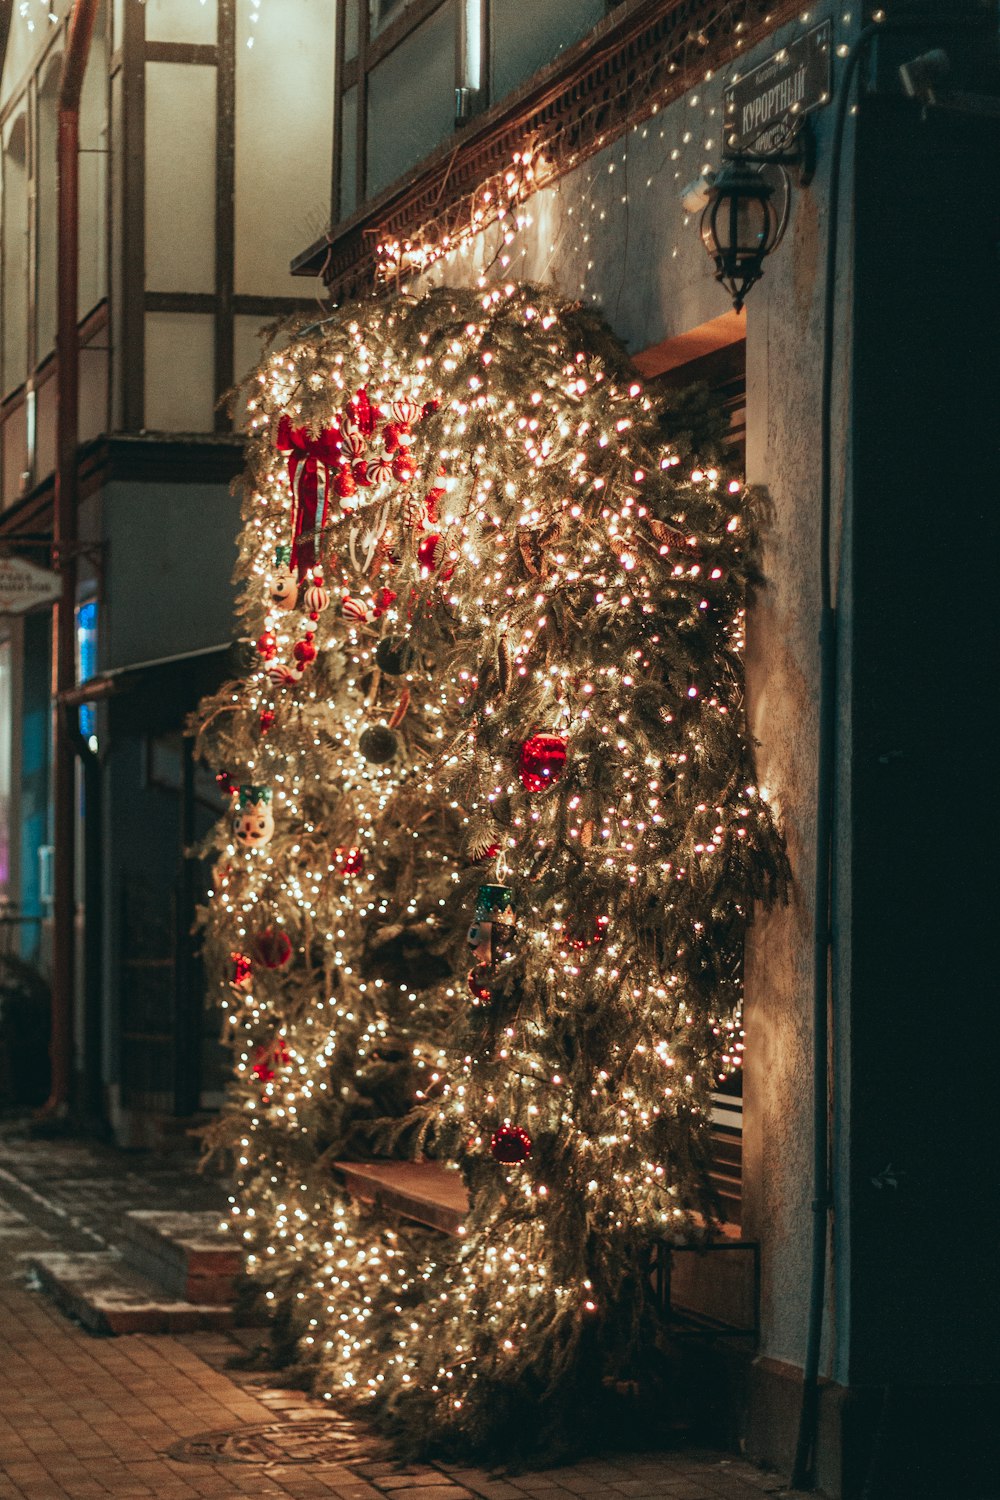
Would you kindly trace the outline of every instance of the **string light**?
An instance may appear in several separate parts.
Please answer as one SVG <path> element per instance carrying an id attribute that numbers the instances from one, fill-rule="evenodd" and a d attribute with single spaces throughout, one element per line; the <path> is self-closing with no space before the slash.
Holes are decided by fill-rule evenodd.
<path id="1" fill-rule="evenodd" d="M 264 661 L 203 706 L 200 745 L 235 783 L 270 786 L 276 831 L 267 846 L 244 851 L 223 831 L 205 925 L 207 954 L 223 992 L 236 1081 L 212 1141 L 239 1163 L 230 1224 L 246 1248 L 248 1269 L 325 1396 L 404 1408 L 411 1432 L 489 1433 L 495 1386 L 552 1380 L 590 1323 L 609 1329 L 627 1293 L 642 1300 L 639 1263 L 650 1236 L 695 1233 L 695 1210 L 712 1215 L 695 1166 L 717 1078 L 739 1064 L 742 929 L 754 899 L 780 890 L 785 869 L 770 810 L 752 775 L 742 704 L 743 593 L 754 568 L 753 510 L 737 479 L 665 439 L 663 407 L 633 379 L 589 314 L 513 282 L 344 311 L 269 357 L 252 381 L 240 572 L 247 634 L 273 636 L 277 663 L 289 661 L 306 623 L 300 608 L 274 608 L 277 551 L 288 544 L 296 466 L 327 442 L 330 506 L 316 560 L 332 602 L 312 624 L 317 655 L 294 680 L 281 681 Z M 337 1188 L 334 1160 L 421 1152 L 429 1145 L 475 1188 L 469 1217 L 453 1241 L 394 1227 Z M 471 997 L 464 980 L 471 894 L 483 880 L 514 889 L 515 939 L 486 951 L 485 975 Z M 293 952 L 286 966 L 254 961 L 264 929 L 287 931 Z M 373 723 L 397 736 L 390 758 L 373 764 L 358 748 Z M 348 438 L 366 486 L 360 504 L 337 479 Z M 418 412 L 405 439 L 406 461 L 382 465 L 380 447 L 399 443 L 395 413 Z M 360 392 L 377 417 L 365 442 L 351 438 Z M 278 436 L 282 417 L 301 431 L 298 459 Z M 541 755 L 524 775 L 520 749 L 536 735 Z M 231 956 L 251 954 L 249 979 Z"/>

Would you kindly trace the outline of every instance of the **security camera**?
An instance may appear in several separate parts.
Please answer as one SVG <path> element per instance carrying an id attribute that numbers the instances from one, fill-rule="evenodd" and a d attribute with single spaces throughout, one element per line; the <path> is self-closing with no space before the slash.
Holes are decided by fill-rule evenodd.
<path id="1" fill-rule="evenodd" d="M 717 176 L 715 172 L 710 170 L 703 173 L 684 188 L 680 196 L 682 206 L 686 213 L 693 214 L 701 212 L 709 202 Z"/>

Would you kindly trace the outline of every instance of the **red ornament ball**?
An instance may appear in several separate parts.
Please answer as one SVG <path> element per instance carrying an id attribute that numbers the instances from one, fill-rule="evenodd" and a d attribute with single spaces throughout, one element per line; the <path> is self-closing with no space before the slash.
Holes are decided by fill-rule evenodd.
<path id="1" fill-rule="evenodd" d="M 281 929 L 269 927 L 262 930 L 254 939 L 254 954 L 264 966 L 270 969 L 278 969 L 287 964 L 292 955 L 292 943 L 287 934 Z"/>
<path id="2" fill-rule="evenodd" d="M 600 945 L 604 940 L 611 919 L 605 915 L 600 915 L 593 919 L 592 925 L 588 936 L 586 924 L 582 921 L 570 926 L 566 932 L 564 939 L 565 945 L 575 951 L 583 951 L 591 947 Z"/>
<path id="3" fill-rule="evenodd" d="M 498 1162 L 507 1165 L 521 1164 L 530 1154 L 532 1143 L 529 1135 L 521 1126 L 503 1125 L 492 1136 L 490 1146 L 491 1153 Z"/>
<path id="4" fill-rule="evenodd" d="M 275 655 L 277 651 L 277 642 L 274 633 L 270 631 L 266 631 L 261 634 L 256 643 L 257 650 L 261 656 L 266 661 L 271 660 Z"/>
<path id="5" fill-rule="evenodd" d="M 365 858 L 363 849 L 338 847 L 334 853 L 334 859 L 337 869 L 346 876 L 352 876 L 362 873 L 365 867 Z"/>
<path id="6" fill-rule="evenodd" d="M 259 723 L 262 734 L 267 734 L 274 724 L 276 720 L 276 714 L 274 710 L 270 709 L 261 709 L 259 716 Z"/>
<path id="7" fill-rule="evenodd" d="M 566 739 L 560 736 L 548 734 L 534 734 L 521 747 L 518 763 L 518 772 L 523 786 L 530 794 L 542 791 L 559 779 L 565 766 L 567 747 Z"/>
<path id="8" fill-rule="evenodd" d="M 316 659 L 317 651 L 312 639 L 306 638 L 296 643 L 293 649 L 294 658 L 302 668 L 309 665 Z"/>
<path id="9" fill-rule="evenodd" d="M 337 471 L 334 486 L 337 495 L 341 498 L 349 498 L 355 494 L 357 487 L 353 473 L 350 467 L 346 465 Z"/>
<path id="10" fill-rule="evenodd" d="M 440 534 L 430 533 L 423 537 L 417 548 L 417 556 L 420 566 L 429 573 L 441 571 L 439 575 L 442 582 L 449 580 L 455 571 L 453 566 L 441 566 L 445 553 L 445 544 Z"/>
<path id="11" fill-rule="evenodd" d="M 396 450 L 392 463 L 392 470 L 394 478 L 401 483 L 408 483 L 414 476 L 416 472 L 416 467 L 411 454 L 407 448 L 400 446 Z"/>

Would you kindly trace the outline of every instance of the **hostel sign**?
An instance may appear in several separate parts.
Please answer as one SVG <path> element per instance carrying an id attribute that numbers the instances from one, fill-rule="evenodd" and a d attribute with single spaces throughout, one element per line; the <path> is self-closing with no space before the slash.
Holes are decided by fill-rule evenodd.
<path id="1" fill-rule="evenodd" d="M 786 143 L 796 122 L 829 102 L 831 95 L 831 64 L 832 24 L 827 20 L 795 40 L 727 87 L 724 93 L 726 150 L 730 152 L 780 150 Z"/>
<path id="2" fill-rule="evenodd" d="M 42 568 L 22 558 L 0 555 L 0 615 L 18 615 L 38 606 L 52 604 L 61 595 L 62 583 L 59 573 Z"/>

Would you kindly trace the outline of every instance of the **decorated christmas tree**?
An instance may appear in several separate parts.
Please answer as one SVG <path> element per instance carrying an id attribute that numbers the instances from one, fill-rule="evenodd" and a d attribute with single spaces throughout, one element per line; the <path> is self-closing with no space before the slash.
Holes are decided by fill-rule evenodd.
<path id="1" fill-rule="evenodd" d="M 200 741 L 234 791 L 235 817 L 216 834 L 220 852 L 205 936 L 227 1004 L 238 1079 L 215 1138 L 238 1162 L 232 1218 L 287 1353 L 330 1398 L 366 1401 L 415 1448 L 428 1445 L 509 1457 L 519 1444 L 552 1453 L 582 1442 L 609 1386 L 640 1381 L 654 1368 L 658 1328 L 649 1275 L 654 1244 L 704 1234 L 718 1216 L 705 1171 L 711 1088 L 738 1050 L 743 938 L 754 904 L 781 895 L 786 864 L 772 815 L 756 781 L 745 721 L 742 652 L 746 597 L 757 578 L 754 503 L 725 465 L 697 402 L 672 406 L 633 379 L 625 353 L 596 315 L 536 287 L 513 285 L 370 302 L 289 337 L 253 377 L 239 577 L 254 666 L 204 707 Z M 349 1201 L 338 1187 L 334 1161 L 426 1155 L 463 1173 L 470 1207 L 459 1237 L 411 1231 Z"/>

